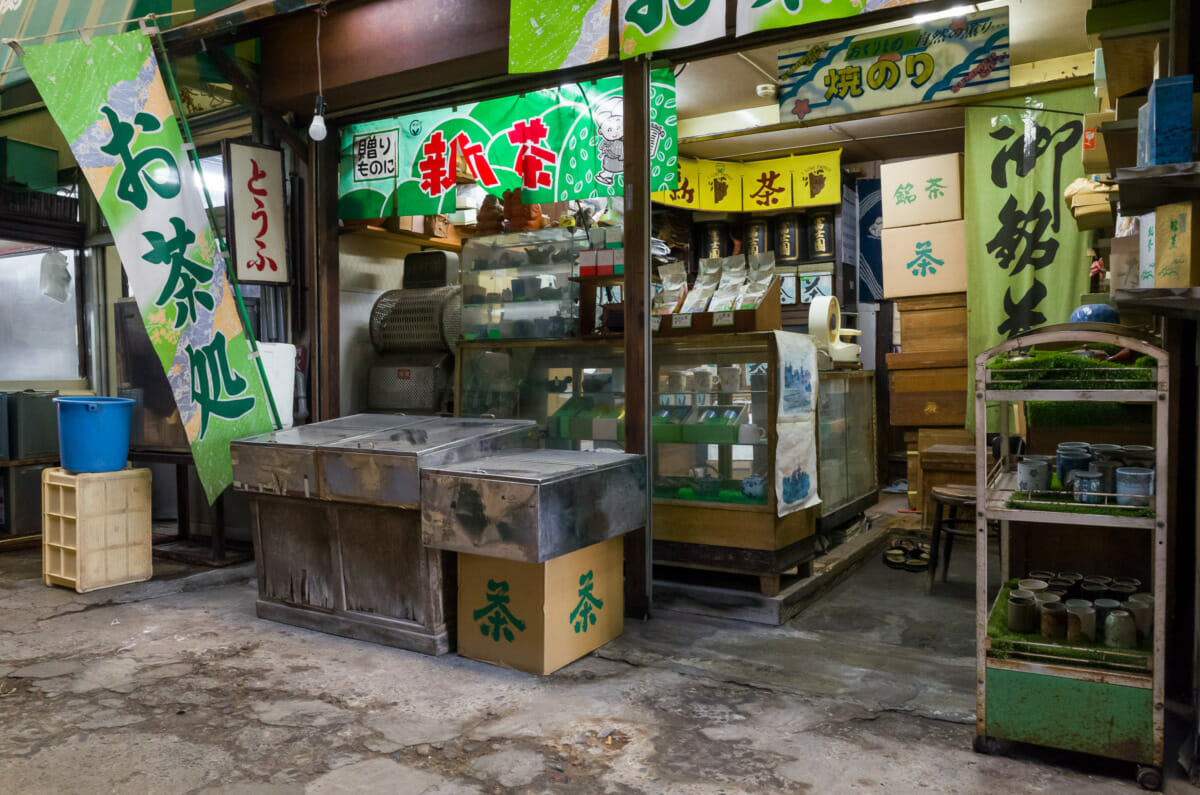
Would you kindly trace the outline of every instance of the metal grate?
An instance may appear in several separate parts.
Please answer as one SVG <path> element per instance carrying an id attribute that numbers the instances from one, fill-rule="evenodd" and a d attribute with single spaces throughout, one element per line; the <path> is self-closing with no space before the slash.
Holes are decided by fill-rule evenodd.
<path id="1" fill-rule="evenodd" d="M 453 351 L 455 342 L 461 334 L 461 309 L 460 286 L 447 286 L 434 288 L 394 290 L 384 293 L 376 302 L 370 314 L 370 334 L 373 345 L 381 353 L 414 351 L 431 352 L 442 350 Z"/>

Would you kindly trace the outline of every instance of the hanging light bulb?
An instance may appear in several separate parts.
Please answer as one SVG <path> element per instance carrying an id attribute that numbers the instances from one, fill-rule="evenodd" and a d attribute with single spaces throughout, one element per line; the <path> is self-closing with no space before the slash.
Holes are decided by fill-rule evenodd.
<path id="1" fill-rule="evenodd" d="M 325 107 L 325 101 L 322 95 L 317 95 L 313 118 L 308 129 L 308 133 L 311 139 L 318 142 L 324 140 L 327 135 L 327 130 L 324 119 Z"/>
<path id="2" fill-rule="evenodd" d="M 316 10 L 317 15 L 316 36 L 316 55 L 318 92 L 315 103 L 314 114 L 308 130 L 311 140 L 318 142 L 326 139 L 327 133 L 324 117 L 326 105 L 323 95 L 320 43 L 321 20 L 327 11 L 323 2 Z"/>

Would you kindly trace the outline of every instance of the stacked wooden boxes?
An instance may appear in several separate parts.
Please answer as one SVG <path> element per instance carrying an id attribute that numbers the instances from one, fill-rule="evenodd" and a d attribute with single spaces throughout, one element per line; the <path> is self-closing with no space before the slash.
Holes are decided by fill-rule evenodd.
<path id="1" fill-rule="evenodd" d="M 891 424 L 897 426 L 960 426 L 965 425 L 967 397 L 967 333 L 965 224 L 962 211 L 962 156 L 958 153 L 885 164 L 881 168 L 883 212 L 884 296 L 895 301 L 899 311 L 900 352 L 888 355 Z"/>

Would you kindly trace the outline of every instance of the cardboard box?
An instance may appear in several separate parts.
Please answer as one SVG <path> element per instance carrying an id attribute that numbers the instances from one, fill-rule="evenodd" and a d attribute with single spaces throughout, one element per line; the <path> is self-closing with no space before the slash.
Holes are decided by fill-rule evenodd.
<path id="1" fill-rule="evenodd" d="M 1134 289 L 1139 287 L 1140 266 L 1139 259 L 1140 236 L 1130 236 L 1112 239 L 1109 260 L 1109 275 L 1110 291 Z"/>
<path id="2" fill-rule="evenodd" d="M 967 302 L 965 293 L 897 299 L 896 303 L 899 313 L 900 347 L 905 353 L 917 353 L 952 350 L 966 351 L 968 346 L 967 335 Z"/>
<path id="3" fill-rule="evenodd" d="M 591 249 L 583 249 L 578 252 L 579 276 L 593 276 L 597 275 L 597 250 Z"/>
<path id="4" fill-rule="evenodd" d="M 1153 288 L 1155 284 L 1155 236 L 1156 212 L 1150 212 L 1139 217 L 1139 273 L 1138 288 Z"/>
<path id="5" fill-rule="evenodd" d="M 965 292 L 967 288 L 965 222 L 960 220 L 934 224 L 884 229 L 882 235 L 884 296 L 888 299 L 907 296 Z"/>
<path id="6" fill-rule="evenodd" d="M 962 155 L 958 153 L 883 164 L 880 169 L 883 225 L 885 229 L 960 220 L 963 216 L 962 191 Z"/>
<path id="7" fill-rule="evenodd" d="M 1146 104 L 1138 110 L 1138 166 L 1161 165 L 1191 161 L 1193 125 L 1192 116 L 1193 77 L 1189 75 L 1158 79 L 1151 85 Z"/>
<path id="8" fill-rule="evenodd" d="M 1155 287 L 1160 288 L 1190 287 L 1200 285 L 1200 235 L 1196 235 L 1193 228 L 1200 206 L 1200 200 L 1163 205 L 1156 208 L 1155 237 Z"/>
<path id="9" fill-rule="evenodd" d="M 597 256 L 597 275 L 614 275 L 615 261 L 614 249 L 601 249 L 596 252 Z"/>
<path id="10" fill-rule="evenodd" d="M 623 629 L 623 538 L 617 537 L 541 563 L 528 563 L 460 553 L 458 557 L 458 655 L 535 674 L 549 674 L 619 636 Z"/>
<path id="11" fill-rule="evenodd" d="M 1107 173 L 1110 169 L 1107 151 L 1103 136 L 1098 129 L 1103 122 L 1116 121 L 1116 111 L 1110 111 L 1085 114 L 1082 144 L 1082 163 L 1086 174 Z"/>

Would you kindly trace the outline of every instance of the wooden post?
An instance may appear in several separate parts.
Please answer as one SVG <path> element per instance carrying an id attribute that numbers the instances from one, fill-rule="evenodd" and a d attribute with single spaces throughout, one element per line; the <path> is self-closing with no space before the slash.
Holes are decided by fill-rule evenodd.
<path id="1" fill-rule="evenodd" d="M 651 342 L 649 326 L 650 266 L 650 156 L 649 152 L 650 66 L 645 56 L 623 62 L 624 130 L 624 222 L 625 270 L 624 288 L 625 316 L 624 322 L 626 451 L 650 456 L 651 450 L 649 439 Z M 651 592 L 652 488 L 647 488 L 647 526 L 625 536 L 625 608 L 627 617 L 649 618 Z M 653 471 L 648 458 L 647 477 Z"/>
<path id="2" fill-rule="evenodd" d="M 339 144 L 337 129 L 330 129 L 326 139 L 313 145 L 315 157 L 310 158 L 315 194 L 315 210 L 312 227 L 315 232 L 315 277 L 312 283 L 316 313 L 310 317 L 313 330 L 312 342 L 315 350 L 309 361 L 315 365 L 311 381 L 315 395 L 310 395 L 310 403 L 314 408 L 316 420 L 327 420 L 340 416 L 339 298 L 340 294 L 337 204 Z"/>

